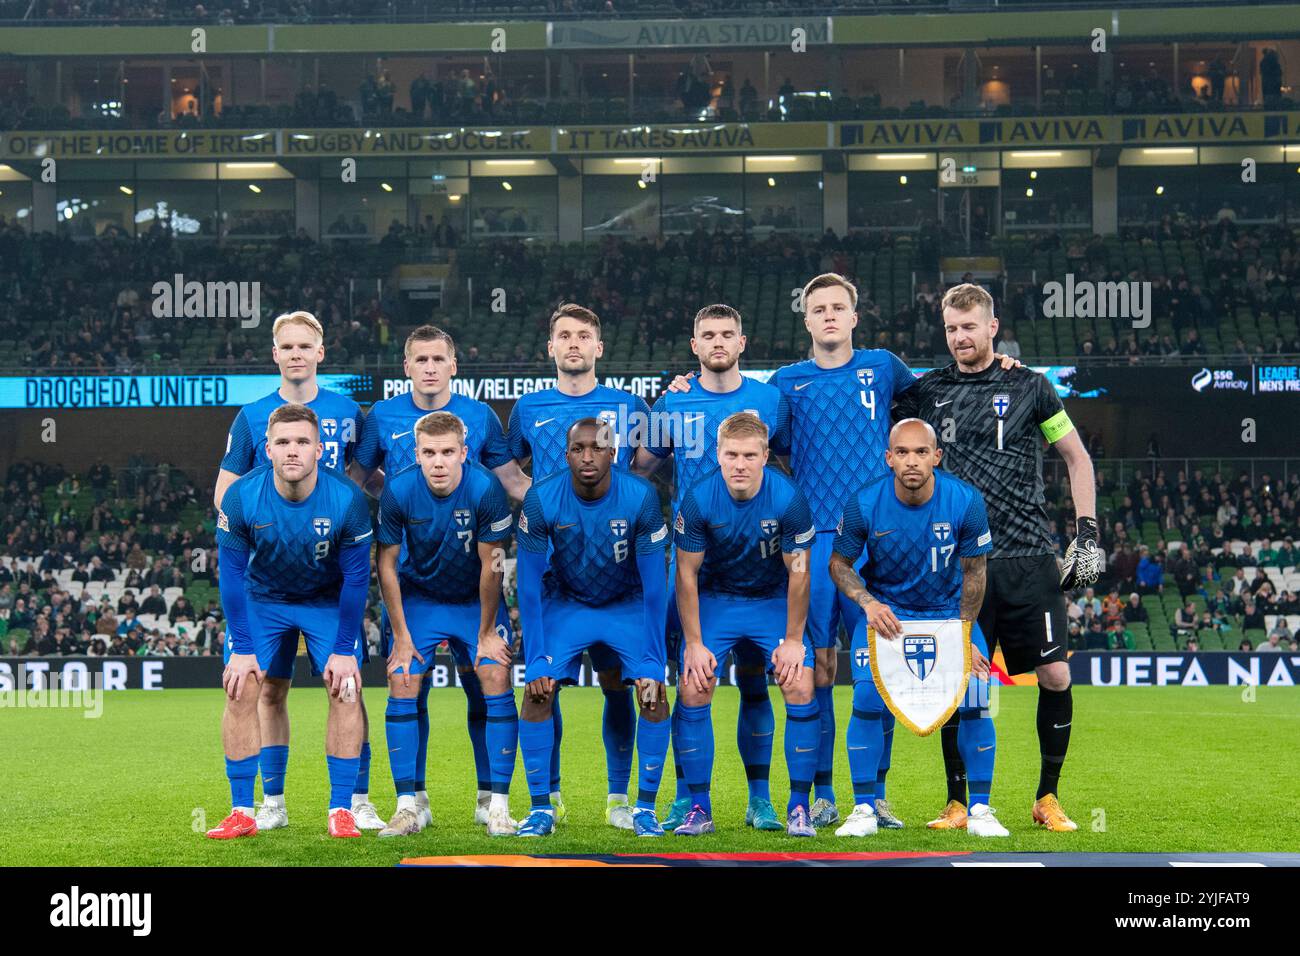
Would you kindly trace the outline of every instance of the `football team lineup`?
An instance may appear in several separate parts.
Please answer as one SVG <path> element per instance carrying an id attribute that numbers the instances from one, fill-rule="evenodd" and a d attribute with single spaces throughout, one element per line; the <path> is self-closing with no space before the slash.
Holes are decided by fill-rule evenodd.
<path id="1" fill-rule="evenodd" d="M 595 366 L 603 351 L 599 316 L 578 304 L 561 305 L 550 318 L 548 350 L 556 365 L 556 387 L 520 396 L 504 430 L 492 408 L 453 391 L 456 348 L 447 332 L 423 325 L 406 339 L 404 369 L 412 388 L 369 409 L 316 384 L 324 353 L 321 324 L 308 312 L 282 314 L 271 331 L 282 386 L 235 417 L 216 485 L 220 593 L 228 624 L 221 733 L 232 809 L 206 836 L 228 840 L 288 827 L 289 689 L 301 634 L 312 669 L 327 685 L 327 830 L 331 837 L 411 838 L 431 824 L 429 666 L 445 641 L 460 673 L 476 777 L 474 819 L 492 837 L 550 837 L 568 815 L 560 769 L 565 737 L 561 687 L 576 683 L 585 654 L 602 688 L 601 738 L 606 757 L 606 824 L 643 838 L 713 834 L 716 670 L 734 654 L 738 687 L 737 744 L 747 783 L 745 826 L 800 837 L 865 838 L 906 827 L 887 795 L 896 729 L 940 737 L 948 799 L 925 829 L 1004 839 L 1010 834 L 990 804 L 998 746 L 988 689 L 994 649 L 1007 672 L 1036 678 L 1039 773 L 1030 804 L 1033 825 L 1054 834 L 1078 829 L 1057 798 L 1074 718 L 1066 644 L 1066 594 L 1100 574 L 1093 467 L 1055 389 L 1040 375 L 992 351 L 998 325 L 988 291 L 967 283 L 948 290 L 941 306 L 952 365 L 917 378 L 888 350 L 853 348 L 858 290 L 844 277 L 828 272 L 809 280 L 800 297 L 813 355 L 760 383 L 740 375 L 744 320 L 730 305 L 708 305 L 696 314 L 691 347 L 700 364 L 657 399 L 654 414 L 681 427 L 644 429 L 652 410 L 637 396 L 597 384 Z M 371 721 L 358 688 L 373 547 L 382 600 L 382 648 L 389 680 L 382 729 L 397 807 L 385 820 L 371 799 Z M 1061 562 L 1039 512 L 1043 443 L 1053 444 L 1067 466 L 1074 505 L 1073 540 Z M 770 782 L 776 726 L 769 675 L 782 699 L 786 805 L 774 804 Z M 848 726 L 837 725 L 834 692 L 840 644 L 848 649 L 853 683 Z M 672 456 L 669 520 L 650 478 Z M 521 763 L 529 811 L 512 816 L 509 796 Z M 661 820 L 658 793 L 668 765 L 676 772 L 676 794 Z M 509 570 L 522 639 L 516 648 L 504 590 Z M 847 757 L 851 802 L 836 784 L 836 753 Z M 526 686 L 518 703 L 509 673 L 523 662 Z M 664 685 L 669 660 L 677 667 L 675 695 Z M 366 496 L 379 500 L 374 524 Z"/>

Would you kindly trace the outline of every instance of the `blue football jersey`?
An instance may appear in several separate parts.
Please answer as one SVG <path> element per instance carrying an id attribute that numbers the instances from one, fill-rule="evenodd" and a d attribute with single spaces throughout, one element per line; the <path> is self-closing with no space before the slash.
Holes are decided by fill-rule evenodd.
<path id="1" fill-rule="evenodd" d="M 628 446 L 642 444 L 632 432 L 643 433 L 649 421 L 649 407 L 644 399 L 616 388 L 599 385 L 582 396 L 567 396 L 555 388 L 525 394 L 514 404 L 509 421 L 507 441 L 511 457 L 521 462 L 532 456 L 531 474 L 534 482 L 560 472 L 569 473 L 566 458 L 568 428 L 576 421 L 585 417 L 598 418 L 608 423 L 614 431 L 616 444 L 615 467 L 624 470 L 629 469 L 634 453 Z"/>
<path id="2" fill-rule="evenodd" d="M 357 402 L 339 393 L 320 387 L 316 398 L 306 404 L 317 416 L 324 448 L 319 464 L 326 468 L 345 471 L 353 459 L 363 415 Z M 243 476 L 257 466 L 270 464 L 265 450 L 267 422 L 272 412 L 286 402 L 277 391 L 243 407 L 237 415 L 228 434 L 227 449 L 220 468 Z"/>
<path id="3" fill-rule="evenodd" d="M 265 464 L 236 480 L 224 494 L 218 517 L 217 546 L 250 552 L 245 589 L 250 597 L 272 602 L 307 602 L 338 597 L 343 579 L 339 558 L 340 550 L 355 545 L 370 546 L 372 530 L 366 497 L 352 481 L 340 473 L 318 467 L 317 485 L 302 502 L 289 502 L 275 489 L 273 468 Z"/>
<path id="4" fill-rule="evenodd" d="M 466 461 L 459 484 L 444 498 L 433 493 L 420 467 L 410 467 L 387 480 L 380 502 L 378 540 L 381 545 L 405 544 L 397 569 L 404 594 L 409 588 L 442 603 L 466 603 L 478 600 L 481 568 L 477 542 L 497 542 L 510 535 L 513 518 L 505 492 L 498 478 L 480 465 Z"/>
<path id="5" fill-rule="evenodd" d="M 952 618 L 959 616 L 962 581 L 960 558 L 987 554 L 993 549 L 984 500 L 974 486 L 936 469 L 934 493 L 926 504 L 914 507 L 899 501 L 892 472 L 873 481 L 848 499 L 834 545 L 835 552 L 856 563 L 866 554 L 859 571 L 869 592 L 901 617 Z"/>
<path id="6" fill-rule="evenodd" d="M 751 500 L 739 501 L 733 498 L 718 467 L 686 491 L 674 522 L 676 548 L 705 555 L 699 574 L 699 592 L 761 597 L 784 595 L 789 577 L 782 555 L 807 550 L 816 535 L 806 499 L 790 478 L 771 467 L 765 469 L 759 490 Z"/>
<path id="7" fill-rule="evenodd" d="M 677 514 L 685 492 L 711 470 L 717 467 L 717 429 L 728 416 L 746 410 L 759 417 L 769 428 L 769 445 L 774 455 L 788 453 L 789 406 L 786 400 L 775 387 L 746 377 L 739 388 L 724 393 L 706 391 L 697 380 L 688 392 L 665 392 L 653 406 L 645 447 L 659 458 L 673 454 L 674 473 L 672 511 Z"/>
<path id="8" fill-rule="evenodd" d="M 592 606 L 601 606 L 641 597 L 642 587 L 635 555 L 664 551 L 668 534 L 655 489 L 648 481 L 630 473 L 611 469 L 611 487 L 600 500 L 589 502 L 577 497 L 568 469 L 532 485 L 524 501 L 518 528 L 518 547 L 543 554 L 551 546 L 549 568 L 543 577 L 544 597 L 558 597 Z"/>
<path id="9" fill-rule="evenodd" d="M 836 529 L 847 497 L 865 482 L 889 470 L 883 461 L 891 425 L 890 408 L 894 397 L 912 386 L 915 380 L 907 366 L 890 351 L 859 348 L 845 365 L 829 369 L 819 368 L 812 359 L 779 368 L 771 380 L 790 404 L 790 465 L 796 481 L 807 498 L 818 532 Z"/>
<path id="10" fill-rule="evenodd" d="M 368 469 L 380 467 L 389 475 L 394 475 L 415 463 L 415 443 L 413 429 L 416 422 L 429 412 L 416 406 L 410 392 L 374 403 L 361 426 L 355 457 L 359 464 Z M 487 404 L 454 392 L 441 410 L 454 414 L 465 423 L 465 442 L 468 448 L 467 460 L 478 462 L 491 470 L 512 460 L 498 416 Z"/>

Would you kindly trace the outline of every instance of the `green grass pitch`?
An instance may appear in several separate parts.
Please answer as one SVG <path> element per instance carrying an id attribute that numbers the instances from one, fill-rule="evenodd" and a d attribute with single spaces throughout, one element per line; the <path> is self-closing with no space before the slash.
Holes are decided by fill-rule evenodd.
<path id="1" fill-rule="evenodd" d="M 642 841 L 604 824 L 605 763 L 599 728 L 602 698 L 597 688 L 564 690 L 563 786 L 569 821 L 546 840 L 489 839 L 471 820 L 474 780 L 462 691 L 452 688 L 432 692 L 428 780 L 435 825 L 411 839 L 332 841 L 325 833 L 324 690 L 302 685 L 290 697 L 293 737 L 286 792 L 290 828 L 232 842 L 207 841 L 200 834 L 229 811 L 219 738 L 220 690 L 122 691 L 106 695 L 102 716 L 90 720 L 74 709 L 7 709 L 0 711 L 0 754 L 4 755 L 6 810 L 0 822 L 0 863 L 11 865 L 393 865 L 405 856 L 532 852 L 556 853 L 931 850 L 1216 852 L 1220 851 L 1300 851 L 1300 827 L 1290 812 L 1300 751 L 1300 692 L 1292 688 L 1258 688 L 1252 701 L 1242 688 L 1076 688 L 1073 738 L 1063 780 L 1063 805 L 1081 827 L 1075 834 L 1049 834 L 1032 828 L 1029 813 L 1038 772 L 1034 688 L 1002 688 L 997 717 L 999 744 L 993 803 L 1012 837 L 977 841 L 963 833 L 927 832 L 923 825 L 945 802 L 939 740 L 915 738 L 900 727 L 888 782 L 890 800 L 908 828 L 861 840 L 841 840 L 824 831 L 813 841 L 743 828 L 745 784 L 735 745 L 736 690 L 720 688 L 713 707 L 717 752 L 714 782 L 715 836 Z M 367 691 L 373 751 L 371 795 L 383 816 L 395 809 L 383 730 L 384 689 Z M 840 742 L 834 769 L 842 814 L 852 802 L 843 740 L 851 689 L 837 688 Z M 788 789 L 782 750 L 783 705 L 773 688 L 777 727 L 772 772 L 774 802 L 782 812 Z M 528 807 L 519 766 L 511 801 L 517 817 Z M 658 807 L 666 813 L 674 785 L 670 761 Z"/>

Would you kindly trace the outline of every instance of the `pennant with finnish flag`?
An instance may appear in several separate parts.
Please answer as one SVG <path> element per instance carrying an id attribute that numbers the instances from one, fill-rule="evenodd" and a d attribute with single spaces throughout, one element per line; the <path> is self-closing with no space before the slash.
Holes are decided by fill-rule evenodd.
<path id="1" fill-rule="evenodd" d="M 970 679 L 972 661 L 969 623 L 958 619 L 920 621 L 900 621 L 904 632 L 897 639 L 889 640 L 877 634 L 874 628 L 868 628 L 868 642 L 873 680 L 885 704 L 902 724 L 918 736 L 927 736 L 946 723 L 961 703 Z"/>

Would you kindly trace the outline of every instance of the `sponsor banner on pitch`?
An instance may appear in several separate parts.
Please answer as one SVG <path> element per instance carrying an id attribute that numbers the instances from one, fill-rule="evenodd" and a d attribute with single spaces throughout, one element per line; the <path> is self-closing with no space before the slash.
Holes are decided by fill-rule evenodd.
<path id="1" fill-rule="evenodd" d="M 1287 653 L 1181 652 L 1076 652 L 1069 659 L 1072 683 L 1083 685 L 1119 687 L 1168 686 L 1295 686 L 1300 680 L 1300 655 Z"/>

